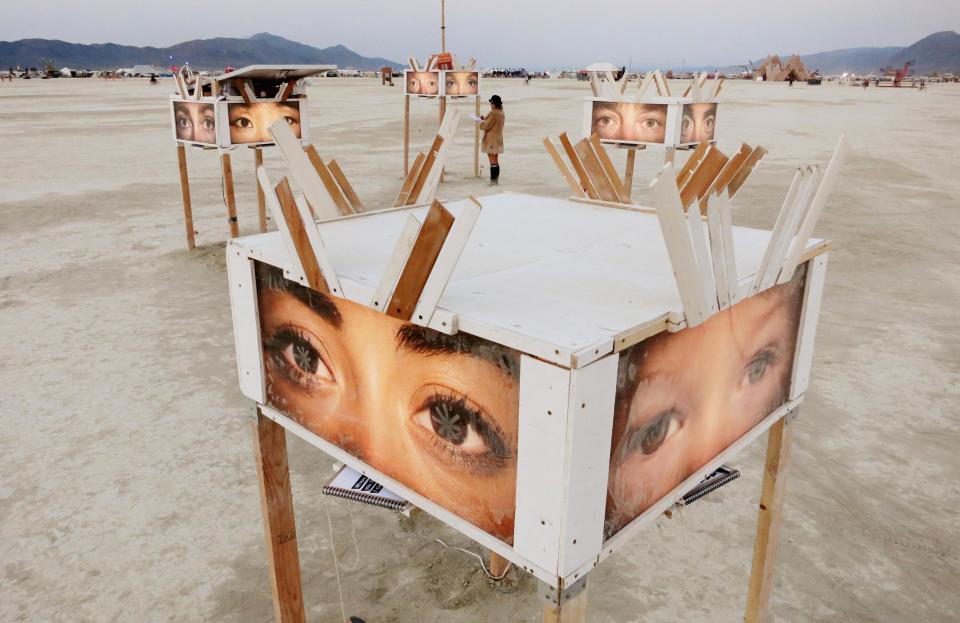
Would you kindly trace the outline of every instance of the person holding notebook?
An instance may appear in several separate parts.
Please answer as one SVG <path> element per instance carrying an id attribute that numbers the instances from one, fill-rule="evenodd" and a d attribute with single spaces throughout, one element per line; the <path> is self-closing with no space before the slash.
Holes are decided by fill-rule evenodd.
<path id="1" fill-rule="evenodd" d="M 490 113 L 481 117 L 480 128 L 484 133 L 481 148 L 483 152 L 487 154 L 490 166 L 490 185 L 498 185 L 500 170 L 499 161 L 499 155 L 503 153 L 504 148 L 503 139 L 503 130 L 505 122 L 502 100 L 499 95 L 493 95 L 489 100 L 491 107 Z"/>

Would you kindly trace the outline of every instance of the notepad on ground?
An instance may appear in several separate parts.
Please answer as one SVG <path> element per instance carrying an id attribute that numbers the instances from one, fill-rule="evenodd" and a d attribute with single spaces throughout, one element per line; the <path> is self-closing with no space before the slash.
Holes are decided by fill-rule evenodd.
<path id="1" fill-rule="evenodd" d="M 721 466 L 716 470 L 705 478 L 696 486 L 677 501 L 677 506 L 686 506 L 712 492 L 716 490 L 740 476 L 740 472 L 732 467 L 726 466 Z"/>
<path id="2" fill-rule="evenodd" d="M 389 509 L 408 514 L 413 505 L 400 496 L 348 466 L 344 465 L 333 478 L 322 490 L 324 494 L 343 498 Z"/>

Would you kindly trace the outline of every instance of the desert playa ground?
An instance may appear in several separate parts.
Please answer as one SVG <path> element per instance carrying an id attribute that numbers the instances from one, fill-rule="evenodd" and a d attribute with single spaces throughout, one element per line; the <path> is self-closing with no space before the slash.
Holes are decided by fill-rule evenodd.
<path id="1" fill-rule="evenodd" d="M 223 249 L 228 230 L 215 153 L 189 152 L 199 248 L 187 253 L 167 100 L 173 84 L 88 79 L 0 83 L 0 346 L 4 355 L 0 368 L 0 621 L 270 621 L 273 615 L 250 433 L 252 405 L 238 392 Z M 732 151 L 741 141 L 766 146 L 771 152 L 737 199 L 733 220 L 739 225 L 771 227 L 796 164 L 826 161 L 841 130 L 849 133 L 854 153 L 816 233 L 834 240 L 812 383 L 796 431 L 772 611 L 780 621 L 955 621 L 960 607 L 960 334 L 958 253 L 960 212 L 956 149 L 960 133 L 960 86 L 931 85 L 929 91 L 727 82 L 718 125 L 721 148 Z M 540 621 L 535 581 L 512 571 L 507 583 L 492 587 L 473 558 L 434 541 L 476 550 L 480 548 L 431 518 L 402 522 L 392 513 L 328 499 L 333 541 L 320 488 L 330 478 L 332 461 L 292 436 L 288 438 L 309 621 L 339 621 L 340 605 L 330 547 L 338 551 L 346 612 L 376 622 Z M 590 575 L 590 622 L 739 621 L 744 611 L 764 448 L 761 440 L 736 459 L 744 477 L 638 537 Z M 325 158 L 337 157 L 368 207 L 390 206 L 401 181 L 402 89 L 371 79 L 322 80 L 310 88 L 313 138 Z M 485 92 L 503 95 L 508 120 L 501 189 L 564 196 L 567 189 L 540 143 L 544 136 L 579 132 L 585 83 L 486 81 Z M 463 125 L 451 150 L 442 199 L 489 192 L 480 180 L 470 177 L 472 132 Z M 241 233 L 257 231 L 252 151 L 234 151 Z M 412 103 L 414 146 L 423 150 L 437 127 L 437 103 L 418 99 Z M 634 193 L 642 199 L 660 156 L 640 152 Z M 267 167 L 279 175 L 279 157 L 267 151 Z"/>

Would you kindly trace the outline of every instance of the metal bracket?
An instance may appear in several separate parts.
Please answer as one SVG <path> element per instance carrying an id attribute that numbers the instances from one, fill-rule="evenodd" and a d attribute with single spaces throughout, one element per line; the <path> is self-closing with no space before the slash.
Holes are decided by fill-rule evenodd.
<path id="1" fill-rule="evenodd" d="M 538 596 L 545 602 L 560 607 L 581 593 L 586 587 L 587 575 L 585 575 L 577 581 L 564 588 L 555 588 L 542 581 L 538 581 Z"/>

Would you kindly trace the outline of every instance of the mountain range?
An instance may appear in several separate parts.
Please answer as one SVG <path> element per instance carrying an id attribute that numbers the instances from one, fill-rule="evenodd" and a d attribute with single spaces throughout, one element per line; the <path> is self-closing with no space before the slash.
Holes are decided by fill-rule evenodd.
<path id="1" fill-rule="evenodd" d="M 228 66 L 240 67 L 252 64 L 334 64 L 341 68 L 372 70 L 385 66 L 401 68 L 405 65 L 387 59 L 366 57 L 341 45 L 321 49 L 289 40 L 269 33 L 260 33 L 248 38 L 220 38 L 191 40 L 165 48 L 125 46 L 111 43 L 86 45 L 46 39 L 24 39 L 12 42 L 0 41 L 0 67 L 38 67 L 43 59 L 50 59 L 54 64 L 79 69 L 106 69 L 145 64 L 160 67 L 169 66 L 172 55 L 174 65 L 189 62 L 192 67 L 199 69 L 220 70 Z M 801 55 L 806 67 L 826 75 L 848 72 L 867 74 L 888 66 L 901 67 L 905 62 L 914 61 L 913 72 L 924 76 L 933 72 L 951 72 L 960 74 L 960 34 L 953 31 L 942 31 L 930 35 L 907 47 L 858 47 Z M 733 65 L 719 68 L 728 73 L 739 72 L 744 66 Z M 780 54 L 781 59 L 786 60 L 791 54 Z M 753 64 L 759 66 L 763 59 L 756 59 Z"/>
<path id="2" fill-rule="evenodd" d="M 109 69 L 144 64 L 162 67 L 187 63 L 197 69 L 220 70 L 228 66 L 240 67 L 255 64 L 332 64 L 342 68 L 373 70 L 386 66 L 401 68 L 402 64 L 382 58 L 363 56 L 341 45 L 321 49 L 289 40 L 269 33 L 260 33 L 248 38 L 218 38 L 190 40 L 166 48 L 126 46 L 111 43 L 101 44 L 79 44 L 47 39 L 26 39 L 10 42 L 0 40 L 0 68 L 15 67 L 39 67 L 42 59 L 48 59 L 56 65 L 80 69 Z"/>

